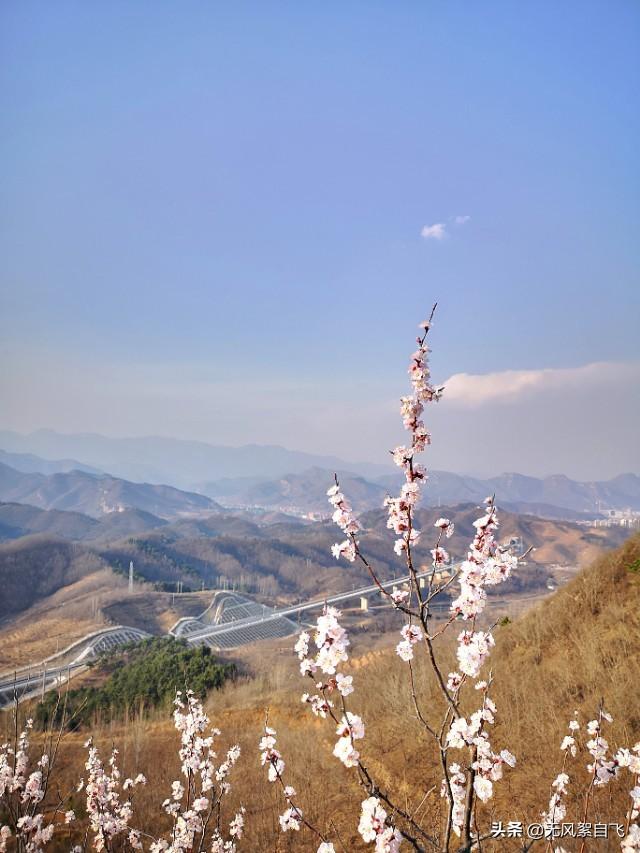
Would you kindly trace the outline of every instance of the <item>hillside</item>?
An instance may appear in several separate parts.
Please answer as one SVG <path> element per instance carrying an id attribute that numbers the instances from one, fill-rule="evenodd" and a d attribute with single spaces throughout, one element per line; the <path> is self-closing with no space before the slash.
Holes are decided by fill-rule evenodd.
<path id="1" fill-rule="evenodd" d="M 537 821 L 548 802 L 550 785 L 563 764 L 559 746 L 576 709 L 583 724 L 595 716 L 601 696 L 615 721 L 606 735 L 612 746 L 633 745 L 640 737 L 640 706 L 633 700 L 640 675 L 640 535 L 617 550 L 606 554 L 582 572 L 568 585 L 513 623 L 495 629 L 496 645 L 490 664 L 496 678 L 491 694 L 497 706 L 496 724 L 491 733 L 492 742 L 509 748 L 518 758 L 517 766 L 496 786 L 496 796 L 487 807 L 478 805 L 484 819 Z M 266 703 L 287 761 L 291 784 L 302 792 L 310 817 L 327 826 L 334 821 L 348 850 L 364 850 L 348 817 L 357 812 L 361 795 L 351 776 L 331 756 L 333 728 L 317 721 L 299 705 L 303 681 L 296 671 L 296 661 L 286 654 L 275 657 L 273 676 L 262 676 L 255 666 L 257 681 L 226 690 L 224 700 L 211 699 L 211 714 L 230 739 L 240 738 L 249 750 L 258 736 Z M 351 706 L 365 721 L 367 734 L 361 746 L 365 761 L 380 783 L 399 792 L 404 804 L 415 807 L 422 801 L 426 825 L 435 826 L 440 803 L 438 763 L 421 734 L 412 709 L 409 679 L 393 649 L 397 637 L 390 638 L 388 651 L 371 651 L 364 636 L 353 636 L 352 663 L 355 690 Z M 591 820 L 619 820 L 626 813 L 631 777 L 627 776 L 595 796 Z M 589 781 L 583 760 L 567 766 L 571 779 L 568 820 L 581 820 L 582 796 Z M 417 689 L 427 708 L 441 701 L 436 685 L 420 676 Z M 241 780 L 239 794 L 244 801 L 256 803 L 256 792 Z M 258 785 L 258 803 L 268 809 L 268 789 Z M 260 825 L 267 839 L 273 839 L 266 821 Z M 260 841 L 255 849 L 267 849 L 268 842 Z M 435 791 L 422 800 L 433 784 Z M 486 847 L 500 851 L 505 846 Z"/>
<path id="2" fill-rule="evenodd" d="M 123 537 L 96 541 L 92 546 L 106 563 L 124 573 L 132 559 L 137 574 L 150 582 L 169 584 L 172 589 L 179 580 L 187 590 L 214 587 L 224 579 L 246 592 L 289 602 L 296 597 L 313 597 L 366 584 L 370 576 L 359 563 L 347 566 L 335 561 L 329 550 L 336 539 L 336 530 L 331 522 L 300 524 L 292 520 L 268 525 L 258 524 L 245 516 L 217 514 L 207 518 L 185 519 Z M 549 520 L 501 511 L 500 539 L 522 538 L 524 548 L 535 548 L 529 559 L 529 575 L 523 575 L 519 582 L 544 583 L 544 575 L 534 575 L 534 567 L 555 564 L 574 566 L 588 562 L 605 550 L 623 542 L 629 532 L 622 528 L 593 528 L 569 522 Z M 425 545 L 417 550 L 418 558 L 428 562 L 429 534 L 437 517 L 446 514 L 456 522 L 457 532 L 447 545 L 453 559 L 464 557 L 478 511 L 472 503 L 457 506 L 418 511 L 418 526 L 425 531 Z M 399 567 L 392 549 L 392 534 L 385 527 L 386 517 L 382 509 L 363 514 L 362 519 L 366 531 L 362 539 L 364 551 L 375 563 L 383 577 L 392 577 Z"/>
<path id="3" fill-rule="evenodd" d="M 603 550 L 621 544 L 630 534 L 624 528 L 593 528 L 568 521 L 545 519 L 530 515 L 522 515 L 500 508 L 499 514 L 500 524 L 498 535 L 500 541 L 507 541 L 514 537 L 521 537 L 525 548 L 534 548 L 530 560 L 544 564 L 557 563 L 575 565 L 585 565 L 599 555 Z M 432 529 L 437 518 L 444 515 L 452 519 L 456 526 L 455 534 L 447 544 L 447 549 L 453 558 L 461 558 L 465 555 L 467 546 L 474 534 L 473 522 L 478 516 L 477 504 L 464 503 L 451 507 L 442 507 L 418 510 L 416 515 L 418 528 L 425 531 Z M 363 514 L 361 521 L 369 529 L 384 530 L 386 515 L 384 509 Z M 386 535 L 391 539 L 392 533 Z"/>
<path id="4" fill-rule="evenodd" d="M 537 822 L 549 799 L 551 782 L 562 768 L 563 755 L 558 747 L 576 710 L 582 725 L 595 716 L 601 696 L 614 721 L 605 734 L 612 748 L 635 743 L 640 737 L 640 717 L 634 697 L 640 673 L 640 536 L 636 536 L 616 551 L 607 553 L 555 595 L 517 621 L 495 628 L 496 644 L 490 663 L 496 679 L 491 692 L 497 707 L 496 725 L 491 728 L 491 742 L 499 749 L 506 747 L 516 755 L 517 763 L 496 786 L 495 796 L 486 807 L 479 803 L 477 815 L 484 824 L 492 820 Z M 338 832 L 345 849 L 357 853 L 367 850 L 356 831 L 362 793 L 352 774 L 331 755 L 335 740 L 334 723 L 315 718 L 300 704 L 300 693 L 305 687 L 291 643 L 280 643 L 257 658 L 248 652 L 244 659 L 245 677 L 210 697 L 207 703 L 212 722 L 222 730 L 222 744 L 240 743 L 243 759 L 233 778 L 233 801 L 247 806 L 246 845 L 251 851 L 281 849 L 277 817 L 283 810 L 265 776 L 256 769 L 255 750 L 263 728 L 266 706 L 286 762 L 287 782 L 295 787 L 307 818 L 334 835 Z M 366 634 L 354 634 L 347 669 L 353 675 L 355 692 L 349 699 L 350 707 L 365 720 L 365 739 L 357 743 L 368 769 L 383 788 L 394 791 L 406 809 L 419 812 L 423 826 L 438 827 L 441 814 L 440 781 L 437 757 L 421 733 L 412 708 L 408 672 L 393 650 L 397 635 L 388 638 L 388 648 L 372 648 Z M 95 740 L 106 750 L 114 742 L 129 757 L 131 772 L 147 774 L 151 781 L 138 798 L 141 829 L 152 829 L 156 804 L 162 800 L 176 763 L 176 736 L 164 713 L 138 725 L 94 727 Z M 631 778 L 626 775 L 593 795 L 589 821 L 613 822 L 625 819 Z M 583 797 L 589 782 L 584 758 L 569 759 L 568 821 L 582 821 Z M 69 738 L 65 747 L 65 773 L 79 775 L 84 763 L 83 735 Z M 424 673 L 422 665 L 416 671 L 418 699 L 430 710 L 442 701 L 436 685 Z M 315 849 L 304 828 L 295 838 L 295 849 Z M 482 847 L 491 853 L 512 848 L 488 840 Z M 587 850 L 620 849 L 592 842 Z M 452 652 L 439 646 L 442 661 Z M 167 769 L 162 775 L 150 771 L 159 766 Z"/>
<path id="5" fill-rule="evenodd" d="M 144 511 L 135 509 L 128 509 L 121 512 L 107 514 L 98 519 L 76 512 L 57 510 L 44 510 L 27 504 L 11 503 L 0 503 L 0 540 L 16 539 L 34 533 L 44 533 L 72 540 L 86 541 L 102 539 L 111 539 L 164 526 L 168 522 Z"/>
<path id="6" fill-rule="evenodd" d="M 335 560 L 329 550 L 336 540 L 336 527 L 330 522 L 302 525 L 291 522 L 259 527 L 241 519 L 221 515 L 211 520 L 171 524 L 161 529 L 96 547 L 102 559 L 110 565 L 125 569 L 132 559 L 138 574 L 155 583 L 183 581 L 186 588 L 215 587 L 223 578 L 245 592 L 274 598 L 284 603 L 300 597 L 316 597 L 369 583 L 368 571 L 359 563 L 346 565 Z M 568 523 L 518 516 L 504 512 L 500 538 L 522 536 L 525 545 L 539 548 L 530 559 L 526 573 L 509 583 L 522 588 L 544 585 L 547 575 L 540 565 L 554 562 L 576 564 L 623 540 L 626 531 L 617 528 L 593 530 Z M 446 513 L 457 523 L 458 530 L 447 546 L 453 558 L 463 557 L 473 533 L 473 522 L 477 516 L 477 508 L 471 505 L 418 512 L 418 523 L 425 531 L 425 545 L 416 550 L 419 559 L 428 562 L 433 538 L 428 534 L 439 514 Z M 393 537 L 386 528 L 384 511 L 374 511 L 361 517 L 366 530 L 362 537 L 363 550 L 384 578 L 391 578 L 400 568 L 393 551 Z"/>
<path id="7" fill-rule="evenodd" d="M 294 521 L 262 526 L 243 516 L 216 514 L 208 517 L 188 519 L 120 537 L 99 538 L 93 529 L 78 543 L 44 534 L 30 535 L 0 545 L 0 578 L 4 595 L 0 597 L 0 668 L 39 659 L 83 635 L 108 623 L 132 624 L 154 634 L 164 633 L 182 615 L 198 615 L 210 602 L 206 591 L 225 583 L 269 605 L 316 598 L 370 583 L 368 573 L 358 564 L 338 564 L 329 552 L 337 534 L 331 523 L 302 524 Z M 570 569 L 561 573 L 565 578 L 580 561 L 588 561 L 624 537 L 622 528 L 597 529 L 501 512 L 500 539 L 523 536 L 524 545 L 536 547 L 516 576 L 496 592 L 523 595 L 545 593 L 550 574 L 557 578 L 557 570 L 548 568 L 549 563 L 566 563 Z M 376 529 L 362 532 L 363 549 L 383 577 L 392 578 L 399 568 L 393 553 L 391 536 L 379 511 L 364 515 L 365 525 L 376 525 Z M 455 558 L 464 554 L 478 509 L 471 504 L 452 508 L 420 511 L 417 519 L 427 534 L 437 515 L 444 512 L 455 520 L 457 530 L 447 547 Z M 127 520 L 129 513 L 112 514 L 99 521 L 69 513 L 6 505 L 0 508 L 0 520 L 5 508 L 16 526 L 25 512 L 59 520 L 60 525 L 77 525 L 74 535 L 113 521 Z M 133 561 L 136 581 L 134 594 L 127 592 L 128 562 Z M 172 596 L 179 582 L 196 595 Z M 429 538 L 419 552 L 427 561 Z"/>
<path id="8" fill-rule="evenodd" d="M 557 743 L 574 709 L 579 709 L 585 718 L 593 718 L 601 697 L 614 719 L 612 742 L 634 744 L 640 737 L 640 703 L 634 699 L 640 678 L 640 535 L 635 535 L 620 548 L 602 556 L 567 585 L 521 619 L 503 629 L 496 651 L 495 668 L 497 682 L 502 685 L 501 728 L 518 749 L 523 765 L 533 769 L 532 776 L 544 773 L 545 755 L 537 746 L 537 741 Z M 523 773 L 519 778 L 518 800 L 525 804 L 532 801 Z"/>
<path id="9" fill-rule="evenodd" d="M 15 539 L 35 533 L 46 533 L 71 540 L 79 540 L 90 538 L 92 534 L 99 525 L 98 521 L 80 513 L 56 510 L 43 510 L 29 505 L 16 503 L 0 503 L 0 540 Z"/>
<path id="10" fill-rule="evenodd" d="M 27 608 L 36 601 L 47 598 L 58 590 L 105 568 L 105 564 L 98 554 L 82 545 L 43 535 L 34 535 L 0 545 L 0 577 L 3 593 L 0 597 L 0 620 L 12 616 Z"/>
<path id="11" fill-rule="evenodd" d="M 277 512 L 218 512 L 208 515 L 188 516 L 172 520 L 164 519 L 138 509 L 126 509 L 120 512 L 108 513 L 96 519 L 78 512 L 60 510 L 45 510 L 26 504 L 0 502 L 0 540 L 16 539 L 34 533 L 45 533 L 76 541 L 113 540 L 171 525 L 171 532 L 181 537 L 191 537 L 229 535 L 261 536 L 263 527 L 269 527 L 275 532 L 280 524 L 286 527 L 302 526 L 308 522 Z"/>
<path id="12" fill-rule="evenodd" d="M 102 655 L 93 667 L 91 679 L 97 686 L 83 685 L 66 693 L 64 710 L 60 705 L 56 691 L 49 691 L 35 709 L 35 724 L 44 729 L 52 725 L 59 726 L 71 716 L 73 729 L 91 723 L 99 712 L 104 720 L 120 717 L 129 709 L 136 706 L 139 711 L 159 706 L 171 709 L 176 692 L 183 689 L 186 682 L 201 699 L 212 690 L 220 688 L 224 682 L 235 675 L 235 665 L 221 662 L 207 646 L 189 646 L 184 642 L 171 637 L 152 638 Z"/>
<path id="13" fill-rule="evenodd" d="M 0 546 L 0 579 L 15 576 L 18 563 L 30 575 L 64 556 L 70 565 L 83 567 L 85 575 L 100 565 L 126 576 L 130 561 L 134 562 L 136 577 L 172 590 L 181 581 L 185 590 L 216 587 L 223 580 L 246 592 L 284 602 L 300 597 L 314 597 L 368 583 L 368 572 L 358 563 L 347 566 L 336 561 L 329 552 L 337 533 L 332 523 L 301 524 L 294 521 L 261 526 L 245 516 L 219 514 L 165 523 L 136 511 L 110 514 L 99 521 L 72 513 L 39 510 L 12 504 L 0 506 L 0 531 L 18 533 L 22 529 L 51 531 L 81 540 L 81 544 L 45 536 L 24 536 Z M 526 574 L 511 582 L 532 586 L 545 582 L 546 573 L 537 574 L 535 567 L 558 563 L 573 566 L 589 561 L 607 548 L 621 543 L 627 534 L 623 528 L 593 528 L 501 511 L 500 539 L 504 541 L 521 537 L 525 548 L 533 547 Z M 454 520 L 457 530 L 447 547 L 453 558 L 463 557 L 472 536 L 477 507 L 468 503 L 455 507 L 421 510 L 417 514 L 418 525 L 425 531 L 425 545 L 417 550 L 418 557 L 428 563 L 429 533 L 438 515 L 446 514 Z M 392 577 L 399 567 L 392 549 L 392 533 L 386 529 L 384 511 L 378 510 L 363 514 L 363 549 L 384 577 Z M 49 592 L 38 582 L 4 607 L 15 613 Z M 65 573 L 53 572 L 48 582 L 50 591 L 63 584 Z M 80 574 L 69 574 L 72 581 Z"/>
<path id="14" fill-rule="evenodd" d="M 182 491 L 170 486 L 135 483 L 105 475 L 93 475 L 85 472 L 75 471 L 48 475 L 21 472 L 0 463 L 0 500 L 32 505 L 44 509 L 54 509 L 78 512 L 95 517 L 134 508 L 161 518 L 170 518 L 184 514 L 216 511 L 219 507 L 214 501 L 202 495 Z"/>
<path id="15" fill-rule="evenodd" d="M 126 580 L 104 567 L 80 576 L 78 580 L 70 581 L 71 573 L 67 574 L 66 583 L 44 598 L 34 597 L 30 606 L 20 612 L 12 612 L 10 617 L 0 620 L 0 672 L 10 671 L 13 667 L 41 661 L 94 631 L 107 626 L 111 621 L 105 611 L 112 599 L 124 598 L 127 594 Z"/>

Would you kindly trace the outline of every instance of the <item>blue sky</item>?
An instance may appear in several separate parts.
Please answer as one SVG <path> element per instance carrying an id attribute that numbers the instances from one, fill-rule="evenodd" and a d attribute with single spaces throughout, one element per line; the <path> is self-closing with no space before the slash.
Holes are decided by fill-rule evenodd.
<path id="1" fill-rule="evenodd" d="M 0 426 L 26 431 L 40 427 L 119 434 L 166 434 L 232 444 L 254 441 L 373 459 L 402 437 L 393 415 L 416 325 L 436 298 L 441 304 L 432 342 L 436 377 L 492 374 L 493 381 L 454 380 L 452 406 L 437 413 L 441 442 L 434 466 L 489 473 L 507 466 L 535 474 L 562 470 L 585 478 L 639 469 L 634 427 L 638 413 L 638 125 L 640 7 L 636 2 L 206 3 L 37 3 L 5 2 L 0 13 L 1 137 L 0 265 L 2 358 L 6 365 Z M 560 440 L 568 413 L 578 420 L 582 441 Z M 513 446 L 486 459 L 486 430 Z M 544 431 L 544 453 L 530 445 Z M 531 435 L 518 426 L 534 418 Z"/>

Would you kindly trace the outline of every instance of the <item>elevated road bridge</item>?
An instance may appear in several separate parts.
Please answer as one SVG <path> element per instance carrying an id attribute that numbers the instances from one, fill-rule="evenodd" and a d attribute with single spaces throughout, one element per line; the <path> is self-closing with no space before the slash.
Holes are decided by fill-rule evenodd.
<path id="1" fill-rule="evenodd" d="M 216 650 L 231 649 L 263 640 L 290 636 L 299 630 L 301 616 L 329 605 L 341 605 L 351 600 L 362 600 L 381 594 L 375 583 L 363 587 L 281 608 L 268 607 L 234 592 L 217 591 L 205 611 L 196 618 L 190 617 L 179 619 L 168 632 L 192 645 L 205 644 Z M 0 707 L 10 704 L 17 695 L 18 699 L 38 696 L 67 682 L 74 675 L 84 670 L 90 662 L 112 648 L 145 639 L 150 634 L 135 628 L 120 625 L 92 633 L 40 663 L 0 674 Z M 409 583 L 409 576 L 381 582 L 384 589 L 392 589 Z M 431 574 L 431 570 L 418 573 L 418 578 L 425 578 Z"/>
<path id="2" fill-rule="evenodd" d="M 115 626 L 88 635 L 56 654 L 36 664 L 0 674 L 0 707 L 11 704 L 15 697 L 21 699 L 36 696 L 67 682 L 75 674 L 85 669 L 88 663 L 113 648 L 142 640 L 151 635 L 136 628 L 125 626 Z"/>

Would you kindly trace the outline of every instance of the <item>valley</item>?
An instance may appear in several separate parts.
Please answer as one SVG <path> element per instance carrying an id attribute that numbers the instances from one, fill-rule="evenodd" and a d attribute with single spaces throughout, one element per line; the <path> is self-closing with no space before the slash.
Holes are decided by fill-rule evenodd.
<path id="1" fill-rule="evenodd" d="M 172 487 L 126 482 L 94 470 L 61 470 L 74 462 L 49 463 L 50 472 L 12 469 L 0 462 L 0 494 L 12 499 L 0 503 L 0 673 L 0 699 L 11 700 L 15 688 L 19 696 L 37 695 L 72 678 L 83 680 L 90 662 L 106 649 L 137 638 L 174 636 L 193 648 L 202 644 L 242 665 L 246 649 L 255 646 L 261 656 L 316 618 L 326 601 L 340 607 L 349 630 L 375 647 L 400 628 L 401 620 L 389 610 L 360 562 L 345 567 L 335 562 L 330 550 L 336 536 L 334 525 L 316 508 L 326 501 L 327 472 L 320 469 L 282 477 L 275 483 L 244 480 L 235 495 L 256 502 L 250 506 L 225 507 L 214 499 Z M 631 530 L 623 526 L 589 526 L 579 521 L 501 510 L 500 540 L 526 556 L 516 574 L 488 601 L 487 620 L 514 619 L 552 593 L 598 554 L 623 542 Z M 359 507 L 365 552 L 387 590 L 401 586 L 390 533 L 385 530 L 385 511 L 379 508 L 387 489 L 348 473 L 343 484 Z M 416 523 L 424 530 L 432 529 L 436 519 L 444 514 L 455 523 L 456 532 L 448 547 L 454 565 L 464 557 L 479 507 L 473 501 L 416 510 Z M 17 459 L 22 468 L 44 467 L 35 456 Z M 427 553 L 418 548 L 423 577 L 431 571 Z M 447 618 L 448 596 L 434 612 L 434 619 Z M 212 488 L 216 498 L 229 500 L 230 480 L 225 495 Z"/>

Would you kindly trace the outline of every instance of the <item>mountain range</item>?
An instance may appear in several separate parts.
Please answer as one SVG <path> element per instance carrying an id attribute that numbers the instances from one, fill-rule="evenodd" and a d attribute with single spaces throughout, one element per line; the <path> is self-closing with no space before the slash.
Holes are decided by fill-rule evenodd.
<path id="1" fill-rule="evenodd" d="M 118 538 L 158 528 L 168 524 L 167 520 L 138 509 L 129 509 L 104 515 L 98 519 L 79 512 L 54 509 L 43 509 L 30 505 L 11 502 L 0 502 L 0 541 L 16 539 L 34 534 L 45 534 L 73 541 L 86 541 Z"/>
<path id="2" fill-rule="evenodd" d="M 74 471 L 49 474 L 22 472 L 0 463 L 0 500 L 29 505 L 43 509 L 72 511 L 99 518 L 107 514 L 119 514 L 132 509 L 139 510 L 161 518 L 170 518 L 187 514 L 220 511 L 220 507 L 215 501 L 203 495 L 182 491 L 171 486 L 131 482 L 108 475 L 96 475 L 81 471 Z"/>
<path id="3" fill-rule="evenodd" d="M 55 590 L 101 572 L 100 590 L 111 591 L 116 579 L 126 577 L 132 560 L 137 581 L 144 579 L 159 589 L 175 590 L 177 582 L 192 590 L 217 587 L 223 577 L 250 593 L 271 598 L 315 597 L 367 584 L 368 572 L 359 562 L 347 567 L 333 559 L 330 546 L 336 541 L 336 527 L 330 520 L 307 525 L 292 519 L 272 524 L 259 524 L 244 516 L 223 513 L 165 521 L 130 513 L 128 529 L 110 528 L 111 515 L 98 520 L 75 513 L 0 503 L 0 575 L 6 590 L 20 587 L 19 605 L 12 599 L 0 596 L 0 620 Z M 510 586 L 512 590 L 538 587 L 547 581 L 546 565 L 559 562 L 573 565 L 590 558 L 604 548 L 619 544 L 630 532 L 619 527 L 594 529 L 568 522 L 516 515 L 505 510 L 500 513 L 500 540 L 506 542 L 522 537 L 525 546 L 536 548 Z M 393 548 L 393 533 L 385 527 L 386 511 L 379 509 L 362 514 L 362 538 L 367 557 L 384 577 L 392 577 L 398 567 Z M 473 524 L 479 510 L 473 503 L 455 506 L 417 510 L 416 522 L 427 538 L 441 512 L 455 522 L 455 534 L 446 547 L 454 560 L 463 556 L 475 531 Z M 429 545 L 427 541 L 416 552 L 417 560 L 429 560 Z"/>
<path id="4" fill-rule="evenodd" d="M 198 503 L 197 497 L 203 495 L 226 506 L 257 507 L 267 510 L 326 514 L 325 492 L 336 471 L 358 512 L 379 507 L 386 493 L 398 491 L 403 477 L 392 465 L 356 464 L 334 457 L 323 457 L 275 446 L 248 445 L 234 448 L 160 437 L 114 439 L 95 434 L 63 435 L 47 429 L 27 435 L 0 431 L 0 462 L 24 474 L 71 477 L 78 482 L 77 475 L 110 477 L 121 485 L 109 487 L 110 498 L 89 500 L 89 509 L 80 494 L 75 502 L 66 492 L 76 493 L 76 486 L 64 480 L 50 481 L 48 487 L 34 481 L 33 488 L 15 491 L 3 489 L 0 476 L 0 500 L 26 502 L 45 508 L 72 509 L 95 515 L 104 501 L 144 510 L 164 518 L 183 510 L 215 509 L 215 505 Z M 640 477 L 632 473 L 622 474 L 607 481 L 579 482 L 560 474 L 539 479 L 513 472 L 485 479 L 450 472 L 430 470 L 428 486 L 424 491 L 425 506 L 481 501 L 489 494 L 495 494 L 499 504 L 515 511 L 553 518 L 593 517 L 610 510 L 640 510 Z M 165 492 L 165 498 L 187 506 L 164 508 L 148 493 L 152 486 L 190 491 L 189 499 Z M 141 486 L 148 497 L 133 497 Z M 82 480 L 82 491 L 90 481 Z"/>
<path id="5" fill-rule="evenodd" d="M 640 510 L 640 477 L 632 474 L 622 475 L 606 482 L 581 483 L 560 475 L 539 479 L 518 474 L 506 474 L 485 480 L 447 472 L 431 471 L 423 494 L 423 506 L 451 505 L 465 502 L 480 503 L 489 495 L 495 494 L 499 505 L 512 511 L 550 518 L 580 519 L 597 517 L 609 509 L 623 509 Z M 275 480 L 252 478 L 228 479 L 198 484 L 195 488 L 227 506 L 288 510 L 294 508 L 302 512 L 328 514 L 326 491 L 333 481 L 333 471 L 314 468 L 299 474 L 287 474 Z M 403 481 L 402 474 L 393 474 L 369 480 L 350 473 L 338 471 L 340 485 L 358 512 L 380 507 L 386 495 L 398 493 Z"/>
<path id="6" fill-rule="evenodd" d="M 280 446 L 251 444 L 240 447 L 217 446 L 201 442 L 159 437 L 112 438 L 96 434 L 63 434 L 50 430 L 40 430 L 28 435 L 7 431 L 0 431 L 0 447 L 11 453 L 34 454 L 48 460 L 67 458 L 77 459 L 82 464 L 124 479 L 160 484 L 167 483 L 178 488 L 192 488 L 194 483 L 230 478 L 245 477 L 276 478 L 287 473 L 300 473 L 315 466 L 331 470 L 355 470 L 364 476 L 375 477 L 391 471 L 390 465 L 377 465 L 365 463 L 354 466 L 339 458 L 289 450 Z"/>
<path id="7" fill-rule="evenodd" d="M 562 475 L 554 475 L 543 478 L 537 478 L 515 473 L 505 473 L 495 477 L 483 479 L 441 471 L 430 471 L 428 485 L 424 491 L 425 499 L 429 504 L 467 501 L 480 502 L 488 495 L 495 494 L 498 502 L 517 511 L 542 515 L 559 508 L 587 514 L 592 517 L 608 509 L 623 509 L 640 510 L 640 476 L 631 473 L 623 474 L 606 481 L 579 482 Z M 396 490 L 401 482 L 401 477 L 396 476 L 378 478 L 377 482 Z"/>
<path id="8" fill-rule="evenodd" d="M 94 474 L 106 473 L 92 466 L 86 465 L 74 459 L 49 460 L 30 453 L 11 453 L 0 449 L 0 463 L 25 473 L 41 473 L 45 474 L 62 473 L 67 473 L 74 470 Z"/>
<path id="9" fill-rule="evenodd" d="M 277 479 L 245 478 L 228 478 L 218 481 L 196 484 L 196 490 L 218 500 L 226 506 L 256 507 L 314 513 L 326 516 L 329 509 L 326 492 L 333 482 L 335 472 L 315 466 L 301 473 L 285 474 Z M 381 507 L 388 490 L 383 484 L 366 479 L 344 470 L 337 471 L 341 486 L 358 512 Z"/>
<path id="10" fill-rule="evenodd" d="M 7 541 L 37 534 L 74 541 L 99 541 L 114 540 L 165 528 L 168 534 L 178 534 L 182 537 L 244 536 L 254 537 L 263 529 L 284 525 L 294 528 L 306 525 L 304 521 L 277 513 L 264 513 L 254 517 L 240 513 L 215 513 L 177 515 L 173 518 L 161 518 L 143 510 L 132 508 L 95 517 L 78 512 L 55 509 L 42 509 L 31 505 L 12 502 L 0 502 L 0 541 Z"/>

